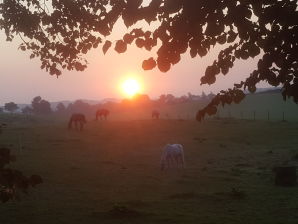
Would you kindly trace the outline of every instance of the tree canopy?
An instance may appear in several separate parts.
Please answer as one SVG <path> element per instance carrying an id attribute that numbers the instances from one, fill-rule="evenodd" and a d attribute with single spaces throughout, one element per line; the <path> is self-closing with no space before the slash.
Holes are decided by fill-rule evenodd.
<path id="1" fill-rule="evenodd" d="M 10 103 L 5 103 L 4 107 L 5 109 L 6 110 L 10 112 L 14 112 L 15 111 L 19 108 L 18 105 L 13 102 L 8 102 Z"/>
<path id="2" fill-rule="evenodd" d="M 65 105 L 61 102 L 57 104 L 56 108 L 56 112 L 61 113 L 65 113 L 66 109 Z"/>
<path id="3" fill-rule="evenodd" d="M 52 112 L 51 106 L 49 102 L 43 99 L 39 96 L 35 96 L 37 97 L 33 98 L 31 105 L 32 107 L 32 111 L 37 114 L 48 114 Z"/>
<path id="4" fill-rule="evenodd" d="M 23 41 L 19 49 L 31 52 L 30 58 L 38 57 L 41 61 L 41 68 L 46 70 L 53 75 L 60 75 L 62 69 L 83 71 L 87 65 L 84 55 L 91 49 L 101 45 L 104 53 L 112 46 L 119 53 L 124 53 L 129 45 L 134 44 L 138 47 L 150 51 L 154 49 L 155 53 L 148 59 L 144 60 L 142 65 L 145 70 L 152 69 L 157 66 L 160 71 L 167 72 L 174 65 L 180 61 L 181 55 L 187 52 L 193 57 L 204 57 L 215 45 L 222 45 L 222 49 L 219 53 L 217 59 L 205 69 L 205 73 L 201 78 L 201 84 L 213 84 L 219 74 L 226 75 L 238 60 L 244 60 L 259 56 L 257 67 L 240 83 L 235 84 L 233 88 L 223 91 L 216 95 L 207 107 L 197 113 L 197 119 L 200 120 L 207 114 L 211 115 L 217 112 L 216 106 L 222 104 L 239 103 L 245 96 L 243 90 L 247 89 L 251 92 L 256 91 L 256 84 L 262 81 L 266 81 L 273 86 L 282 86 L 284 99 L 291 97 L 298 103 L 298 23 L 297 0 L 153 0 L 149 1 L 141 0 L 28 0 L 3 0 L 0 4 L 0 29 L 4 29 L 8 42 L 18 35 Z M 121 18 L 128 29 L 122 39 L 112 43 L 109 39 L 115 24 Z M 143 21 L 149 24 L 155 23 L 148 31 L 138 27 L 138 21 Z"/>

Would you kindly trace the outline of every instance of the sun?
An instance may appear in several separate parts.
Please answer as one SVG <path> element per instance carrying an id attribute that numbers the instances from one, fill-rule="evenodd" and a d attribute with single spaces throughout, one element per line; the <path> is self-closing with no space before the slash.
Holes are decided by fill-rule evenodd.
<path id="1" fill-rule="evenodd" d="M 136 94 L 140 92 L 141 86 L 140 88 L 140 84 L 136 79 L 128 78 L 130 79 L 126 79 L 122 84 L 122 89 L 125 94 L 129 97 L 133 97 Z"/>

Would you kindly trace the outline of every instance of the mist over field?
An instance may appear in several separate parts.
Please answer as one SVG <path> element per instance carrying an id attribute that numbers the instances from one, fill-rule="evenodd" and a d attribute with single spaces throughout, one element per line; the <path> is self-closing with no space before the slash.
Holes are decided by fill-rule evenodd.
<path id="1" fill-rule="evenodd" d="M 122 102 L 104 105 L 111 110 L 107 120 L 96 120 L 95 115 L 90 108 L 85 111 L 87 121 L 83 131 L 67 130 L 69 115 L 56 112 L 46 115 L 4 113 L 0 114 L 1 122 L 6 124 L 0 137 L 1 147 L 9 146 L 18 160 L 10 165 L 21 170 L 25 173 L 39 174 L 43 179 L 44 183 L 37 187 L 29 190 L 29 195 L 21 195 L 21 201 L 12 201 L 0 206 L 0 223 L 75 223 L 140 223 L 199 223 L 207 219 L 212 223 L 239 223 L 245 215 L 247 222 L 270 223 L 283 222 L 285 215 L 289 223 L 295 223 L 296 195 L 294 188 L 274 187 L 274 174 L 271 169 L 276 166 L 297 166 L 297 138 L 293 138 L 297 133 L 297 105 L 290 101 L 284 102 L 279 94 L 268 92 L 248 96 L 241 104 L 229 106 L 220 109 L 217 115 L 210 117 L 199 123 L 193 118 L 196 110 L 205 105 L 206 101 L 192 102 L 160 103 L 158 107 L 150 102 L 141 106 Z M 166 143 L 179 143 L 183 145 L 185 154 L 185 169 L 173 168 L 160 171 L 160 156 Z M 151 119 L 151 112 L 155 107 L 160 111 L 160 119 Z M 284 201 L 282 211 L 275 215 L 277 202 Z M 285 112 L 285 122 L 281 115 Z M 266 112 L 270 111 L 269 121 Z M 252 117 L 256 110 L 256 118 Z"/>
<path id="2" fill-rule="evenodd" d="M 91 1 L 49 0 L 0 0 L 0 7 L 0 196 L 0 224 L 201 224 L 298 224 L 298 196 L 297 185 L 298 145 L 298 0 L 243 1 L 233 0 L 226 1 L 170 0 L 95 0 Z"/>

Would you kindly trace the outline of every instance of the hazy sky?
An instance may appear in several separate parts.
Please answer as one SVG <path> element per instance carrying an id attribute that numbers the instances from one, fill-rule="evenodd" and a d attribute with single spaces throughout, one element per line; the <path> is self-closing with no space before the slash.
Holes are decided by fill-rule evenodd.
<path id="1" fill-rule="evenodd" d="M 19 103 L 27 103 L 31 102 L 32 98 L 38 95 L 47 100 L 52 101 L 83 99 L 88 99 L 99 100 L 112 97 L 119 98 L 123 98 L 124 96 L 119 86 L 124 79 L 132 76 L 139 80 L 143 87 L 143 93 L 148 94 L 151 98 L 155 98 L 164 93 L 171 93 L 178 96 L 189 93 L 199 94 L 204 90 L 207 94 L 211 91 L 216 93 L 222 89 L 226 89 L 233 86 L 233 82 L 238 82 L 246 77 L 256 67 L 256 60 L 238 61 L 232 70 L 224 77 L 222 74 L 215 85 L 210 86 L 206 85 L 200 86 L 200 79 L 204 72 L 207 65 L 210 65 L 216 56 L 214 52 L 203 58 L 198 57 L 191 59 L 188 52 L 183 56 L 181 61 L 176 65 L 167 73 L 162 73 L 157 69 L 150 71 L 143 71 L 141 65 L 143 60 L 155 55 L 155 51 L 149 52 L 137 48 L 133 45 L 129 46 L 128 51 L 123 54 L 118 54 L 111 48 L 106 55 L 102 54 L 101 47 L 90 52 L 86 56 L 89 62 L 89 66 L 84 72 L 64 71 L 60 77 L 52 76 L 40 69 L 40 63 L 38 59 L 30 60 L 29 53 L 18 50 L 18 38 L 13 43 L 6 42 L 2 31 L 0 34 L 0 53 L 1 57 L 0 64 L 1 71 L 0 82 L 0 104 L 12 101 Z"/>

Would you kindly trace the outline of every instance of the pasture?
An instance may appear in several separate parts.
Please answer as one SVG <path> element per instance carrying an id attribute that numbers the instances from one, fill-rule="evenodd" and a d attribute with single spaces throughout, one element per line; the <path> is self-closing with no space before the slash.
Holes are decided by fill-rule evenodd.
<path id="1" fill-rule="evenodd" d="M 9 146 L 17 157 L 17 161 L 11 165 L 21 170 L 26 174 L 38 174 L 43 177 L 44 183 L 29 191 L 29 195 L 22 195 L 22 200 L 0 204 L 0 224 L 33 224 L 37 223 L 50 224 L 57 223 L 62 224 L 125 223 L 225 223 L 229 224 L 238 223 L 298 223 L 298 191 L 296 187 L 286 188 L 274 186 L 273 166 L 284 164 L 296 164 L 298 152 L 298 123 L 223 119 L 208 119 L 201 123 L 191 120 L 127 120 L 89 121 L 83 132 L 67 131 L 67 122 L 35 119 L 29 120 L 19 117 L 7 120 L 9 125 L 0 136 L 0 146 Z M 159 165 L 162 148 L 167 143 L 180 143 L 184 146 L 186 166 L 185 171 L 176 169 L 161 171 Z"/>

